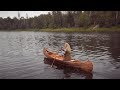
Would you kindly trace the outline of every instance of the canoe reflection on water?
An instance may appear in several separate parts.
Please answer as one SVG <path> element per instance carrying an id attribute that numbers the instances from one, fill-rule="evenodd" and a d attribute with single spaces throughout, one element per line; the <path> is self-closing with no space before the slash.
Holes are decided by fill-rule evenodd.
<path id="1" fill-rule="evenodd" d="M 62 69 L 65 76 L 61 79 L 70 78 L 72 73 L 78 74 L 77 75 L 84 76 L 85 77 L 85 79 L 92 79 L 93 78 L 93 75 L 92 72 L 91 73 L 87 73 L 83 71 L 81 71 L 77 69 L 74 69 L 74 68 L 68 68 L 61 65 L 56 65 L 57 63 L 54 62 L 54 63 L 50 60 L 48 58 L 44 58 L 44 62 L 45 64 L 48 64 L 52 66 L 52 63 L 54 68 L 54 64 L 56 66 L 56 69 L 59 69 L 59 70 Z M 52 68 L 52 67 L 51 68 Z"/>

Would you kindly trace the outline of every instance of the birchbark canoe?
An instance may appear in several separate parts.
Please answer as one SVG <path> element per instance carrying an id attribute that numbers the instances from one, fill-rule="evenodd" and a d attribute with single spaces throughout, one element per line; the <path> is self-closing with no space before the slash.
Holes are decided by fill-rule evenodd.
<path id="1" fill-rule="evenodd" d="M 64 60 L 64 56 L 60 55 L 57 53 L 50 51 L 46 48 L 44 48 L 43 51 L 44 54 L 47 59 L 48 60 L 52 62 L 53 62 L 54 65 L 58 66 L 58 65 L 62 67 L 73 68 L 74 69 L 81 70 L 87 72 L 92 72 L 93 68 L 93 63 L 89 60 L 82 61 L 80 60 L 74 60 L 66 61 Z"/>

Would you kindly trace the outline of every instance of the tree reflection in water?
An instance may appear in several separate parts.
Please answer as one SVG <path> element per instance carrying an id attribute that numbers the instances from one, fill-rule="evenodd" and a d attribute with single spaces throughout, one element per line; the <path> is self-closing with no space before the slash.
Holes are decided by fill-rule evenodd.
<path id="1" fill-rule="evenodd" d="M 111 34 L 110 35 L 110 39 L 109 46 L 110 48 L 108 50 L 110 53 L 113 59 L 114 60 L 110 61 L 112 65 L 113 64 L 115 68 L 116 69 L 120 68 L 120 39 L 119 41 L 120 37 L 120 34 L 118 33 L 113 33 Z"/>
<path id="2" fill-rule="evenodd" d="M 120 62 L 120 39 L 119 41 L 120 37 L 120 34 L 111 34 L 110 37 L 110 45 L 109 43 L 110 47 L 109 51 L 116 62 Z"/>

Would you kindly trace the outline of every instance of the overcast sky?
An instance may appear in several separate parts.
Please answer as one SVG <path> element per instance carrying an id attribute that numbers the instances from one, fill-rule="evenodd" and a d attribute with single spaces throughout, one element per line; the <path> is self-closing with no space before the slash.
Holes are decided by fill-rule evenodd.
<path id="1" fill-rule="evenodd" d="M 26 12 L 28 15 L 28 17 L 32 17 L 37 16 L 41 14 L 46 14 L 51 11 L 19 11 L 20 13 L 20 17 L 26 17 Z M 18 11 L 0 11 L 0 17 L 1 17 L 5 18 L 9 16 L 9 17 L 13 18 L 14 17 L 18 17 Z"/>

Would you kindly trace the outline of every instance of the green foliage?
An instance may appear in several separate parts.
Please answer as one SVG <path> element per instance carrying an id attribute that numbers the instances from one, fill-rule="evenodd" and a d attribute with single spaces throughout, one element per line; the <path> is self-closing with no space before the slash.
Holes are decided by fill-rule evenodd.
<path id="1" fill-rule="evenodd" d="M 15 17 L 12 20 L 10 17 L 4 18 L 0 18 L 0 30 L 14 30 L 19 29 L 19 30 L 23 29 L 27 29 L 34 30 L 32 29 L 38 30 L 50 28 L 53 29 L 51 30 L 55 29 L 59 28 L 60 29 L 59 30 L 63 31 L 60 28 L 78 28 L 84 27 L 85 29 L 83 30 L 87 30 L 87 28 L 94 27 L 97 25 L 98 25 L 103 28 L 107 28 L 115 26 L 120 26 L 120 11 L 83 11 L 85 12 L 79 11 L 67 11 L 63 13 L 64 12 L 58 11 L 52 11 L 52 13 L 44 14 L 42 14 L 38 16 L 30 18 L 19 17 L 19 19 Z M 72 30 L 70 29 L 67 31 Z M 74 30 L 76 29 L 72 29 Z"/>
<path id="2" fill-rule="evenodd" d="M 79 23 L 81 27 L 87 27 L 89 24 L 89 18 L 87 14 L 85 13 L 84 13 L 80 15 L 79 18 Z"/>

